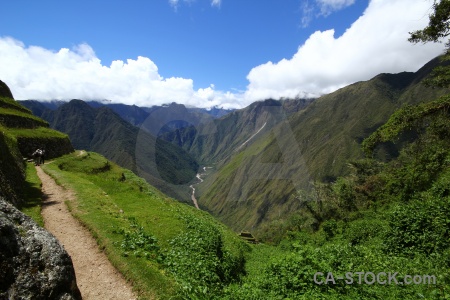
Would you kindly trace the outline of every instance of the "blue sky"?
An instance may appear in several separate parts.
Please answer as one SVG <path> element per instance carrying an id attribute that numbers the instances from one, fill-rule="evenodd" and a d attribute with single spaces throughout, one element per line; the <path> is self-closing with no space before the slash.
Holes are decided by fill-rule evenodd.
<path id="1" fill-rule="evenodd" d="M 359 80 L 366 80 L 382 72 L 414 71 L 442 51 L 443 45 L 412 45 L 407 42 L 408 32 L 426 26 L 432 1 L 421 0 L 184 0 L 118 1 L 27 1 L 18 0 L 2 3 L 2 17 L 0 21 L 0 78 L 9 85 L 16 99 L 107 99 L 119 102 L 149 106 L 173 101 L 198 106 L 244 107 L 253 101 L 268 98 L 318 96 Z"/>

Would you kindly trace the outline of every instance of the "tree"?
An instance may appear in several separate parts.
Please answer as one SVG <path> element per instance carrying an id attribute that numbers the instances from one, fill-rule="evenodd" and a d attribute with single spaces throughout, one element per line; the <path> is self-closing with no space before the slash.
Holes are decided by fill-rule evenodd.
<path id="1" fill-rule="evenodd" d="M 450 35 L 450 0 L 445 0 L 437 1 L 435 0 L 433 6 L 434 11 L 429 17 L 429 25 L 423 29 L 412 32 L 410 32 L 410 37 L 408 40 L 413 43 L 424 42 L 422 43 L 433 42 L 440 42 L 448 36 Z M 432 87 L 450 87 L 450 67 L 447 65 L 437 67 L 434 69 L 429 79 L 425 80 L 425 84 Z M 450 39 L 446 43 L 446 52 L 442 59 L 444 61 L 450 61 Z"/>
<path id="2" fill-rule="evenodd" d="M 363 141 L 362 148 L 367 156 L 371 157 L 376 146 L 381 143 L 391 141 L 404 131 L 413 129 L 418 130 L 425 127 L 423 122 L 427 123 L 426 119 L 440 116 L 448 117 L 450 109 L 450 95 L 445 95 L 434 101 L 414 106 L 407 106 L 400 109 L 393 114 L 388 121 L 369 137 Z M 411 32 L 408 41 L 415 43 L 441 42 L 447 38 L 450 34 L 450 0 L 435 0 L 433 6 L 433 11 L 429 17 L 429 24 L 423 29 Z M 440 66 L 434 68 L 429 78 L 424 80 L 425 84 L 432 87 L 450 88 L 450 63 L 445 63 Z M 446 41 L 446 51 L 442 58 L 443 61 L 450 62 L 450 39 Z"/>
<path id="3" fill-rule="evenodd" d="M 435 0 L 433 6 L 434 12 L 429 16 L 430 18 L 429 25 L 423 29 L 412 32 L 410 32 L 411 38 L 410 36 L 409 41 L 414 43 L 421 42 L 440 42 L 442 38 L 447 37 L 450 33 L 450 0 L 445 0 L 437 1 Z M 447 53 L 449 50 L 450 45 L 447 41 Z"/>

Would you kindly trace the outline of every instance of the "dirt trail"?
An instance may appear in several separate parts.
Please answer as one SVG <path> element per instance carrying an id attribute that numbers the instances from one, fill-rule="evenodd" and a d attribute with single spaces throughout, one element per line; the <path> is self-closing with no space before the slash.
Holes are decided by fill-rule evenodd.
<path id="1" fill-rule="evenodd" d="M 44 199 L 42 207 L 42 215 L 44 219 L 46 229 L 50 231 L 59 240 L 71 257 L 74 265 L 76 275 L 77 283 L 82 295 L 83 299 L 136 299 L 136 297 L 132 292 L 131 287 L 111 264 L 104 253 L 100 251 L 96 242 L 87 229 L 82 226 L 71 214 L 63 201 L 75 199 L 73 192 L 64 189 L 55 183 L 56 182 L 39 167 L 36 167 L 38 175 L 42 182 L 42 190 L 44 194 Z"/>

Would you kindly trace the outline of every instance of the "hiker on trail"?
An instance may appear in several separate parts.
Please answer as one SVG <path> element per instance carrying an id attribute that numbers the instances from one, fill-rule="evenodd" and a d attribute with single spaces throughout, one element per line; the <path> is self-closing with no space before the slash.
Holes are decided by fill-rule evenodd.
<path id="1" fill-rule="evenodd" d="M 42 156 L 42 151 L 41 149 L 37 149 L 32 155 L 32 157 L 33 157 L 35 161 L 35 165 L 38 166 L 40 165 Z"/>
<path id="2" fill-rule="evenodd" d="M 41 151 L 42 152 L 41 157 L 41 164 L 44 164 L 45 154 L 46 153 L 45 148 L 42 148 Z"/>

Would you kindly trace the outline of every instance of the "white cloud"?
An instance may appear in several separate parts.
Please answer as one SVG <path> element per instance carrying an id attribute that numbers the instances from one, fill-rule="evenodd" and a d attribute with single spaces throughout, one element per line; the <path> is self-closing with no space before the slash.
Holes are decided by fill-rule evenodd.
<path id="1" fill-rule="evenodd" d="M 179 0 L 169 0 L 169 4 L 174 7 L 177 7 Z"/>
<path id="2" fill-rule="evenodd" d="M 316 0 L 317 3 L 320 9 L 322 15 L 327 16 L 333 12 L 336 11 L 340 10 L 353 4 L 354 4 L 355 0 Z"/>
<path id="3" fill-rule="evenodd" d="M 180 0 L 168 0 L 170 5 L 176 10 L 177 9 L 180 2 Z M 216 7 L 220 8 L 222 0 L 211 0 L 211 5 L 212 7 Z M 181 0 L 182 2 L 190 4 L 191 3 L 195 2 L 197 0 Z"/>
<path id="4" fill-rule="evenodd" d="M 303 0 L 300 5 L 300 9 L 302 12 L 301 22 L 301 26 L 304 28 L 308 27 L 311 21 L 316 17 L 326 17 L 332 13 L 352 5 L 355 3 L 355 0 L 310 0 Z"/>
<path id="5" fill-rule="evenodd" d="M 87 44 L 78 45 L 71 50 L 63 48 L 58 51 L 53 51 L 34 46 L 27 47 L 21 42 L 9 37 L 2 37 L 0 41 L 0 79 L 7 83 L 16 99 L 29 99 L 50 100 L 55 99 L 68 100 L 73 98 L 102 100 L 107 99 L 116 102 L 146 106 L 156 105 L 175 101 L 184 104 L 202 107 L 209 107 L 215 105 L 222 105 L 226 107 L 239 106 L 240 100 L 239 96 L 215 90 L 213 85 L 203 89 L 193 90 L 193 80 L 178 77 L 164 78 L 159 75 L 157 65 L 148 58 L 140 56 L 136 59 L 129 59 L 125 62 L 120 60 L 113 61 L 110 66 L 104 66 L 96 56 L 94 50 Z"/>
<path id="6" fill-rule="evenodd" d="M 301 5 L 302 14 L 301 23 L 303 28 L 306 28 L 312 20 L 314 15 L 314 6 L 309 3 L 309 1 L 303 1 Z"/>
<path id="7" fill-rule="evenodd" d="M 291 97 L 314 94 L 318 95 L 334 91 L 339 88 L 357 81 L 367 80 L 380 73 L 387 72 L 394 73 L 404 71 L 415 71 L 432 58 L 442 53 L 444 45 L 436 44 L 415 45 L 408 42 L 408 32 L 423 28 L 427 25 L 429 10 L 433 1 L 415 0 L 372 0 L 363 15 L 341 36 L 336 38 L 332 29 L 325 31 L 318 31 L 311 35 L 307 40 L 290 59 L 284 59 L 275 63 L 269 62 L 251 69 L 247 77 L 249 83 L 245 96 L 246 102 L 257 100 L 270 97 L 277 99 L 281 97 Z"/>
<path id="8" fill-rule="evenodd" d="M 380 73 L 386 72 L 393 73 L 405 71 L 415 71 L 428 61 L 442 52 L 444 48 L 444 44 L 412 44 L 407 41 L 408 32 L 423 28 L 427 25 L 432 0 L 372 0 L 363 15 L 340 37 L 335 37 L 334 30 L 318 31 L 311 35 L 292 57 L 275 62 L 268 62 L 252 69 L 247 76 L 249 82 L 246 91 L 218 91 L 213 85 L 195 90 L 192 79 L 175 77 L 163 78 L 159 73 L 158 66 L 149 58 L 140 56 L 135 59 L 113 61 L 109 66 L 104 66 L 88 44 L 81 44 L 71 49 L 63 48 L 56 51 L 36 46 L 27 46 L 23 43 L 10 37 L 0 37 L 0 79 L 7 83 L 16 99 L 67 100 L 75 98 L 84 99 L 106 99 L 121 103 L 148 106 L 172 102 L 201 107 L 221 106 L 226 108 L 235 107 L 243 107 L 254 101 L 272 98 L 321 95 L 357 81 L 367 80 Z"/>
<path id="9" fill-rule="evenodd" d="M 211 2 L 211 6 L 220 7 L 221 5 L 221 0 L 212 0 Z"/>

